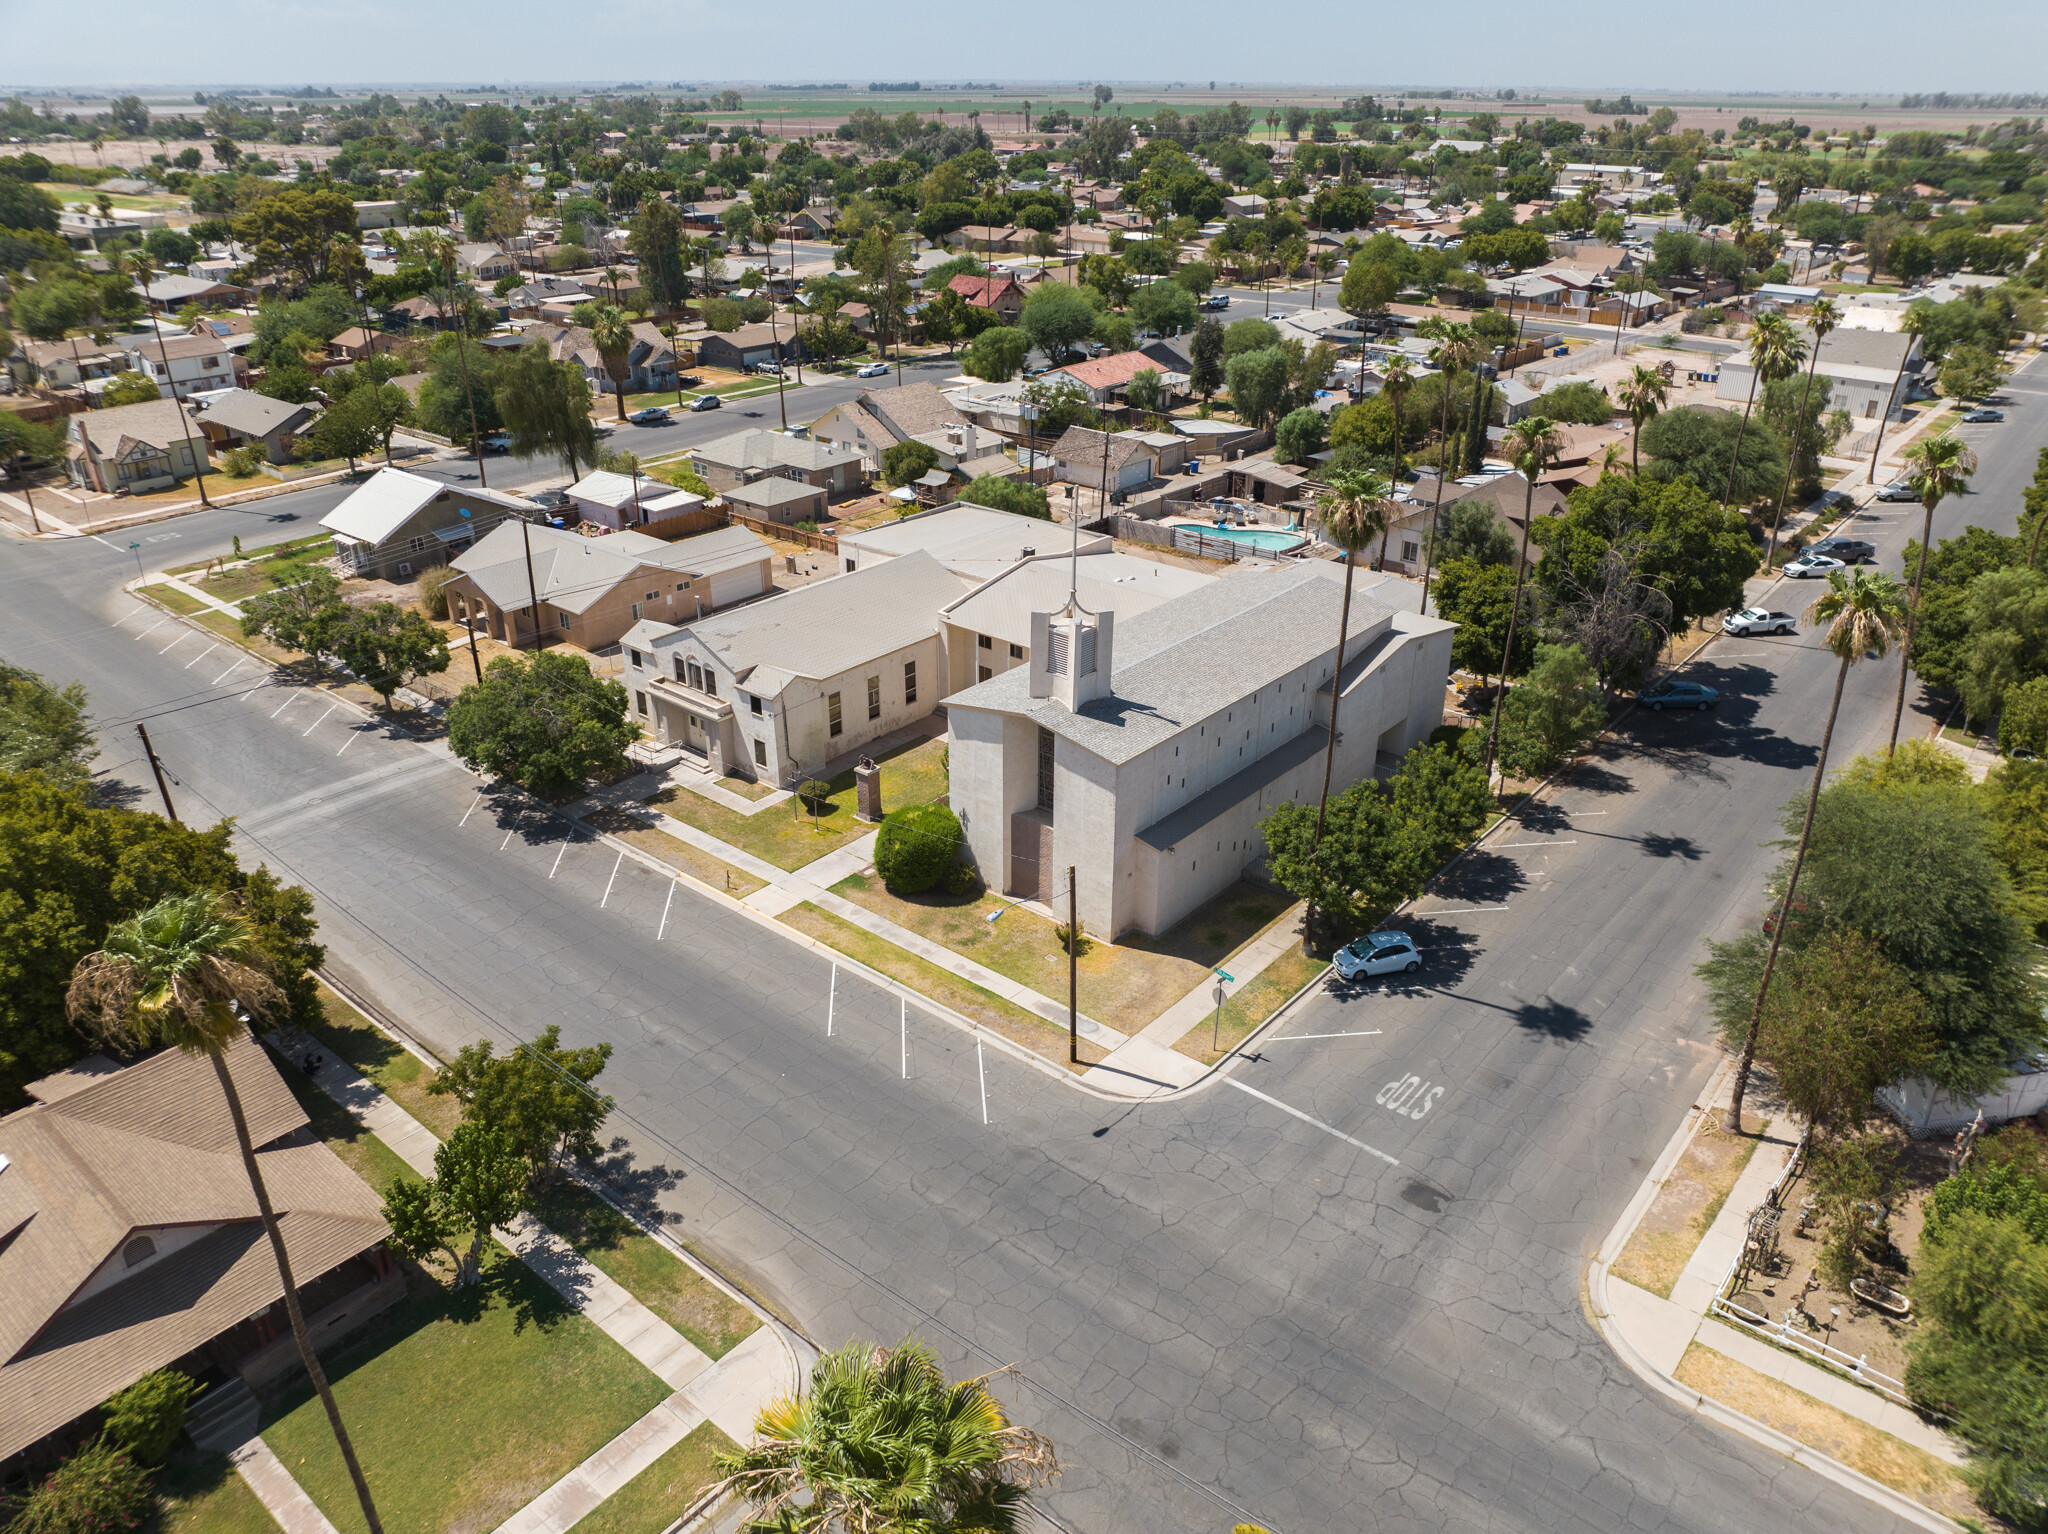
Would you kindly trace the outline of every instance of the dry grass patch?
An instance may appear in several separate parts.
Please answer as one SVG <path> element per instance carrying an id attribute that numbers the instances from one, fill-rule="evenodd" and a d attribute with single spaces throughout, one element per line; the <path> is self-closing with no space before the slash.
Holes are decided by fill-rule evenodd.
<path id="1" fill-rule="evenodd" d="M 623 810 L 606 809 L 588 816 L 590 826 L 692 877 L 710 887 L 742 898 L 764 887 L 764 881 L 717 858 Z"/>
<path id="2" fill-rule="evenodd" d="M 1832 1457 L 1860 1473 L 1953 1518 L 1982 1517 L 1958 1468 L 1804 1393 L 1766 1377 L 1731 1358 L 1696 1343 L 1690 1345 L 1674 1376 L 1682 1383 L 1743 1414 Z"/>
<path id="3" fill-rule="evenodd" d="M 1213 1015 L 1173 1045 L 1177 1051 L 1204 1064 L 1213 1064 L 1239 1046 L 1293 995 L 1329 969 L 1328 962 L 1302 955 L 1298 945 L 1291 946 L 1254 979 L 1226 1001 L 1219 1020 Z"/>
<path id="4" fill-rule="evenodd" d="M 1708 1114 L 1650 1206 L 1611 1271 L 1616 1276 L 1666 1299 L 1760 1142 L 1766 1120 L 1745 1115 L 1743 1136 L 1732 1135 L 1723 1127 L 1719 1114 Z"/>
<path id="5" fill-rule="evenodd" d="M 1065 1068 L 1081 1069 L 1105 1059 L 1107 1052 L 1084 1039 L 1080 1046 L 1082 1061 L 1078 1067 L 1069 1062 L 1066 1030 L 813 904 L 803 903 L 778 918 L 781 922 L 914 989 L 918 993 Z"/>

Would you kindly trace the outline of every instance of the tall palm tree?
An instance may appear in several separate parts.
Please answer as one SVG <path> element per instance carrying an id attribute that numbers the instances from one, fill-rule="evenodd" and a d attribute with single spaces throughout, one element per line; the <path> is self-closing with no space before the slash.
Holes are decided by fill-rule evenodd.
<path id="1" fill-rule="evenodd" d="M 1472 367 L 1480 354 L 1480 342 L 1468 324 L 1430 316 L 1418 325 L 1418 335 L 1434 343 L 1427 356 L 1442 376 L 1440 435 L 1431 532 L 1425 546 L 1425 565 L 1420 611 L 1426 613 L 1436 537 L 1440 524 L 1444 487 L 1449 471 L 1451 397 L 1457 377 Z"/>
<path id="2" fill-rule="evenodd" d="M 1030 1429 L 1013 1424 L 983 1377 L 949 1384 L 930 1348 L 908 1339 L 891 1350 L 856 1341 L 818 1358 L 802 1395 L 781 1398 L 759 1412 L 752 1446 L 718 1457 L 722 1490 L 735 1491 L 753 1506 L 757 1526 L 791 1531 L 924 1531 L 1015 1529 L 1033 1488 L 1059 1476 L 1053 1444 Z"/>
<path id="3" fill-rule="evenodd" d="M 170 397 L 177 409 L 189 455 L 193 464 L 196 484 L 202 505 L 210 509 L 212 504 L 206 490 L 204 476 L 207 460 L 203 448 L 194 440 L 190 414 L 178 399 L 177 386 L 168 361 L 162 329 L 156 330 L 160 360 L 163 366 Z M 132 281 L 146 294 L 155 273 L 153 262 L 146 252 L 138 248 L 129 252 L 123 264 Z"/>
<path id="4" fill-rule="evenodd" d="M 166 1045 L 209 1058 L 228 1107 L 242 1159 L 279 1274 L 292 1331 L 344 1459 L 371 1534 L 383 1534 L 379 1515 L 305 1325 L 288 1256 L 253 1146 L 242 1101 L 226 1062 L 227 1049 L 244 1031 L 246 1017 L 267 1019 L 279 1014 L 286 1004 L 248 922 L 208 891 L 165 900 L 109 929 L 101 949 L 78 962 L 65 998 L 69 1017 L 109 1043 L 135 1049 Z"/>
<path id="5" fill-rule="evenodd" d="M 1726 1128 L 1740 1134 L 1742 1106 L 1753 1064 L 1761 1016 L 1808 849 L 1818 799 L 1849 667 L 1867 656 L 1880 659 L 1905 630 L 1911 611 L 1895 578 L 1857 567 L 1828 573 L 1829 588 L 1804 613 L 1808 623 L 1828 622 L 1824 642 L 1839 660 L 1838 673 L 1809 792 L 1802 829 L 1787 884 L 1771 925 L 1771 939 L 1737 1070 Z"/>
<path id="6" fill-rule="evenodd" d="M 1394 421 L 1393 457 L 1389 494 L 1404 481 L 1404 436 L 1403 405 L 1415 383 L 1406 357 L 1395 356 L 1386 363 L 1381 392 L 1386 395 L 1392 406 Z M 1391 515 L 1382 527 L 1378 564 L 1384 568 L 1392 521 Z"/>
<path id="7" fill-rule="evenodd" d="M 1811 306 L 1808 321 L 1808 331 L 1811 338 L 1806 377 L 1801 393 L 1799 411 L 1795 418 L 1793 438 L 1789 451 L 1787 469 L 1774 512 L 1767 548 L 1766 571 L 1772 569 L 1781 521 L 1802 443 L 1808 403 L 1822 342 L 1840 323 L 1840 310 L 1830 298 L 1822 297 Z"/>
<path id="8" fill-rule="evenodd" d="M 595 307 L 590 317 L 591 336 L 614 388 L 618 421 L 625 422 L 624 397 L 625 385 L 631 374 L 630 359 L 634 338 L 631 319 L 616 304 L 604 303 Z"/>
<path id="9" fill-rule="evenodd" d="M 1525 508 L 1516 577 L 1500 669 L 1502 688 L 1496 700 L 1485 763 L 1487 773 L 1491 772 L 1497 749 L 1500 722 L 1519 618 L 1519 603 L 1527 568 L 1527 552 L 1533 513 L 1533 492 L 1535 484 L 1555 460 L 1562 446 L 1555 424 L 1542 416 L 1529 416 L 1509 427 L 1507 437 L 1510 459 L 1525 479 Z"/>
<path id="10" fill-rule="evenodd" d="M 1907 448 L 1905 458 L 1917 466 L 1911 482 L 1924 508 L 1922 535 L 1916 567 L 1908 598 L 1908 609 L 1893 722 L 1887 751 L 1888 759 L 1895 750 L 1903 711 L 1906 681 L 1931 536 L 1933 513 L 1942 500 L 1961 493 L 1979 465 L 1975 453 L 1958 438 L 1947 432 Z"/>
<path id="11" fill-rule="evenodd" d="M 1723 507 L 1729 503 L 1741 447 L 1756 397 L 1758 380 L 1770 381 L 1789 376 L 1805 358 L 1804 344 L 1781 315 L 1769 311 L 1757 318 L 1749 343 L 1752 377 L 1720 500 Z"/>
<path id="12" fill-rule="evenodd" d="M 1669 382 L 1657 368 L 1636 365 L 1617 388 L 1617 397 L 1634 428 L 1631 446 L 1631 472 L 1639 473 L 1639 446 L 1641 429 L 1664 410 L 1669 398 Z"/>
<path id="13" fill-rule="evenodd" d="M 1345 574 L 1323 779 L 1312 846 L 1319 847 L 1324 825 L 1333 772 L 1335 746 L 1338 738 L 1338 706 L 1340 701 L 1356 555 L 1378 536 L 1384 537 L 1392 504 L 1389 483 L 1374 473 L 1352 470 L 1332 473 L 1328 492 L 1318 500 L 1324 538 L 1342 551 Z M 1303 953 L 1312 952 L 1317 914 L 1312 902 L 1306 910 L 1303 925 Z"/>

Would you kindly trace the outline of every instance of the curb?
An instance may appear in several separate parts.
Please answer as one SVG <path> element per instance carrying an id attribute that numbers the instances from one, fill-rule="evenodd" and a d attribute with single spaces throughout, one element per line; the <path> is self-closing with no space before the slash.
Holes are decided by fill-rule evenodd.
<path id="1" fill-rule="evenodd" d="M 1683 1409 L 1733 1431 L 1871 1501 L 1904 1520 L 1933 1534 L 1961 1534 L 1962 1525 L 1839 1461 L 1676 1380 L 1646 1359 L 1614 1319 L 1607 1298 L 1608 1268 L 1623 1249 L 1701 1125 L 1714 1112 L 1709 1104 L 1735 1063 L 1725 1055 L 1613 1227 L 1585 1272 L 1584 1293 L 1588 1315 L 1602 1338 L 1631 1373 Z"/>

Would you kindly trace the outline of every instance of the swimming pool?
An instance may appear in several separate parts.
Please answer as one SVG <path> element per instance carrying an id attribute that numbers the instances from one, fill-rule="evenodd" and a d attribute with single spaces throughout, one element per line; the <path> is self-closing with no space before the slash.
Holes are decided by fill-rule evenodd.
<path id="1" fill-rule="evenodd" d="M 1208 538 L 1247 544 L 1263 552 L 1286 552 L 1302 546 L 1307 540 L 1302 534 L 1285 530 L 1187 523 L 1181 525 Z"/>

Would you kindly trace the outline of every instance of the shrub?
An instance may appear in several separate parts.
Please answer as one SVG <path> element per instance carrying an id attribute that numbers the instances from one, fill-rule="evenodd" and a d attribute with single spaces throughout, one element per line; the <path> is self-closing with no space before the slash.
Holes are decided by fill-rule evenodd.
<path id="1" fill-rule="evenodd" d="M 446 620 L 449 616 L 449 607 L 444 588 L 446 584 L 460 573 L 450 564 L 431 566 L 418 577 L 417 584 L 422 609 L 432 618 Z"/>
<path id="2" fill-rule="evenodd" d="M 1055 939 L 1063 952 L 1071 951 L 1074 958 L 1084 957 L 1092 947 L 1092 940 L 1083 932 L 1078 932 L 1064 924 L 1060 924 L 1055 927 Z"/>
<path id="3" fill-rule="evenodd" d="M 163 1369 L 146 1375 L 108 1400 L 102 1407 L 106 1438 L 141 1462 L 151 1464 L 160 1462 L 183 1428 L 187 1404 L 199 1388 L 191 1378 L 175 1370 Z"/>
<path id="4" fill-rule="evenodd" d="M 831 790 L 830 783 L 816 779 L 808 779 L 801 782 L 796 789 L 797 796 L 812 814 L 821 815 L 828 809 Z"/>
<path id="5" fill-rule="evenodd" d="M 892 894 L 904 895 L 920 894 L 935 885 L 952 865 L 960 847 L 962 835 L 958 819 L 945 804 L 935 803 L 904 808 L 886 816 L 877 838 L 875 860 L 877 871 Z"/>
<path id="6" fill-rule="evenodd" d="M 2002 704 L 1998 735 L 1999 749 L 2007 753 L 2023 750 L 2048 755 L 2048 677 L 2038 677 L 2022 685 L 2008 690 Z"/>
<path id="7" fill-rule="evenodd" d="M 256 473 L 264 457 L 262 450 L 252 445 L 246 445 L 228 451 L 222 458 L 222 468 L 228 475 L 239 478 L 246 477 Z"/>
<path id="8" fill-rule="evenodd" d="M 99 1439 L 66 1460 L 27 1497 L 9 1528 L 9 1534 L 124 1534 L 140 1526 L 153 1512 L 154 1498 L 148 1473 L 123 1449 Z"/>
<path id="9" fill-rule="evenodd" d="M 975 869 L 970 864 L 955 864 L 944 876 L 943 887 L 948 895 L 961 898 L 970 897 L 978 893 L 981 886 L 981 881 Z"/>

